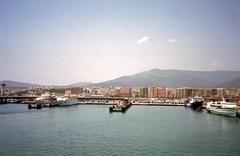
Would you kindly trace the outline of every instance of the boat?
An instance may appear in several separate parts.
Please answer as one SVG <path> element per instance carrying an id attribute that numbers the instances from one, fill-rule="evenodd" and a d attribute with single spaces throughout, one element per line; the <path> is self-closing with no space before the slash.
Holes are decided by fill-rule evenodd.
<path id="1" fill-rule="evenodd" d="M 197 109 L 201 109 L 203 105 L 204 101 L 203 97 L 197 96 L 196 96 L 193 98 L 192 99 L 189 103 L 189 104 L 186 105 L 189 106 L 193 109 L 196 110 Z"/>
<path id="2" fill-rule="evenodd" d="M 58 96 L 57 101 L 60 107 L 61 106 L 70 106 L 79 104 L 79 101 L 76 99 L 72 99 L 64 97 L 59 97 Z"/>
<path id="3" fill-rule="evenodd" d="M 237 113 L 237 105 L 235 103 L 231 102 L 227 102 L 223 99 L 222 101 L 218 102 L 214 102 L 212 101 L 207 103 L 207 108 L 206 108 L 209 113 L 211 113 L 219 115 L 234 117 L 236 117 Z"/>
<path id="4" fill-rule="evenodd" d="M 56 97 L 47 92 L 43 94 L 37 98 L 35 99 L 35 103 L 38 107 L 39 108 L 46 107 L 50 107 L 55 106 L 58 104 L 56 103 L 57 101 Z M 29 106 L 29 108 L 33 108 L 36 106 Z"/>
<path id="5" fill-rule="evenodd" d="M 47 93 L 41 94 L 37 99 L 36 97 L 36 101 L 49 100 L 55 100 L 57 99 L 53 96 L 49 94 L 51 93 L 45 92 Z"/>
<path id="6" fill-rule="evenodd" d="M 126 111 L 132 104 L 125 100 L 126 101 L 123 101 L 110 107 L 109 106 L 109 111 L 110 113 L 115 112 L 122 112 L 122 113 L 126 112 Z"/>
<path id="7" fill-rule="evenodd" d="M 184 106 L 186 107 L 190 107 L 190 104 L 188 99 L 185 99 L 184 102 Z"/>

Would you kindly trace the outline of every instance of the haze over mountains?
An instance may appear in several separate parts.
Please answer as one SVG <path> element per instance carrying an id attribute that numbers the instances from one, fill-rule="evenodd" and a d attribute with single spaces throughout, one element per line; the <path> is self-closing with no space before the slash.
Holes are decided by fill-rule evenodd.
<path id="1" fill-rule="evenodd" d="M 69 85 L 61 86 L 54 86 L 57 87 L 61 87 L 65 88 L 70 87 L 81 87 L 92 86 L 107 87 L 109 86 L 122 87 L 126 86 L 131 87 L 149 87 L 153 86 L 168 87 L 194 87 L 198 88 L 213 87 L 227 87 L 236 88 L 240 87 L 240 71 L 198 71 L 176 70 L 168 70 L 153 69 L 146 71 L 135 74 L 134 75 L 124 76 L 111 80 L 99 83 L 82 82 L 74 83 Z M 43 86 L 43 85 L 27 83 L 22 83 L 14 81 L 4 81 L 8 87 L 26 87 L 39 86 Z"/>
<path id="2" fill-rule="evenodd" d="M 62 88 L 77 87 L 83 87 L 88 86 L 92 84 L 94 83 L 88 82 L 81 82 L 75 83 L 68 85 L 63 85 L 59 86 L 55 85 L 48 85 L 36 84 L 30 83 L 20 82 L 9 80 L 3 80 L 6 85 L 7 88 L 22 88 L 35 87 L 40 86 L 38 87 L 50 86 L 56 88 Z"/>
<path id="3" fill-rule="evenodd" d="M 240 80 L 240 71 L 197 71 L 175 70 L 168 70 L 152 69 L 150 70 L 138 73 L 133 75 L 127 76 L 125 76 L 112 80 L 96 84 L 98 86 L 120 86 L 141 87 L 148 86 L 148 87 L 152 86 L 171 87 L 200 87 L 198 88 L 205 87 L 217 87 L 226 82 L 229 82 L 229 84 L 224 86 L 227 87 L 230 85 L 231 81 L 236 79 Z M 231 86 L 240 87 L 240 85 L 236 86 L 232 83 Z"/>

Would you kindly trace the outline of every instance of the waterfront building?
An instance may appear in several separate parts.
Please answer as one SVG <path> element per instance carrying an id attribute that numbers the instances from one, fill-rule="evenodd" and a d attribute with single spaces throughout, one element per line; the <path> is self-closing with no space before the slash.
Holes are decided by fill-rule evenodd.
<path id="1" fill-rule="evenodd" d="M 175 96 L 175 89 L 173 88 L 166 88 L 166 97 L 169 98 L 174 98 Z"/>
<path id="2" fill-rule="evenodd" d="M 79 94 L 83 94 L 83 88 L 77 87 L 75 88 L 70 88 L 66 90 L 65 91 L 65 96 L 78 96 Z"/>
<path id="3" fill-rule="evenodd" d="M 70 96 L 71 94 L 71 90 L 65 90 L 65 96 Z"/>
<path id="4" fill-rule="evenodd" d="M 146 87 L 144 88 L 140 88 L 140 94 L 139 92 L 140 96 L 141 97 L 148 98 L 148 88 Z"/>
<path id="5" fill-rule="evenodd" d="M 217 89 L 215 88 L 211 88 L 211 97 L 217 97 Z"/>
<path id="6" fill-rule="evenodd" d="M 153 98 L 159 98 L 160 96 L 164 96 L 164 97 L 167 95 L 160 95 L 160 94 L 162 90 L 160 88 L 156 87 L 152 87 L 151 89 L 150 87 L 150 97 Z M 164 94 L 164 93 L 163 92 L 163 94 Z"/>
<path id="7" fill-rule="evenodd" d="M 204 90 L 206 90 L 202 88 L 198 88 L 196 92 L 196 95 L 199 96 L 204 97 Z"/>
<path id="8" fill-rule="evenodd" d="M 237 96 L 240 97 L 240 89 L 237 89 Z"/>
<path id="9" fill-rule="evenodd" d="M 189 98 L 193 97 L 194 94 L 197 94 L 197 90 L 195 91 L 194 89 L 190 88 L 176 88 L 175 91 L 174 97 L 177 98 Z"/>
<path id="10" fill-rule="evenodd" d="M 203 92 L 203 97 L 210 97 L 211 95 L 211 89 L 207 88 L 205 88 Z"/>
<path id="11" fill-rule="evenodd" d="M 136 88 L 132 88 L 132 97 L 139 97 L 140 95 L 140 90 Z"/>
<path id="12" fill-rule="evenodd" d="M 234 88 L 228 88 L 224 90 L 226 91 L 226 96 L 229 97 L 237 97 L 238 95 L 238 89 Z"/>
<path id="13" fill-rule="evenodd" d="M 109 96 L 114 97 L 119 96 L 119 89 L 117 88 L 110 87 L 109 89 L 108 87 L 107 96 Z"/>
<path id="14" fill-rule="evenodd" d="M 167 92 L 166 88 L 158 88 L 157 91 L 157 97 L 161 98 L 165 98 L 166 96 L 166 90 Z"/>
<path id="15" fill-rule="evenodd" d="M 217 88 L 217 97 L 218 97 L 222 98 L 226 96 L 225 91 L 225 89 L 223 88 Z"/>
<path id="16" fill-rule="evenodd" d="M 132 88 L 128 87 L 124 87 L 120 88 L 119 92 L 119 96 L 122 97 L 132 97 Z"/>

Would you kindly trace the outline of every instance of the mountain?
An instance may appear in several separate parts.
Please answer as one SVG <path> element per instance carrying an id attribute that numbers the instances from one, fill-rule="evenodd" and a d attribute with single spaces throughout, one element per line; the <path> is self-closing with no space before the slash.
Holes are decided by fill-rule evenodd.
<path id="1" fill-rule="evenodd" d="M 218 87 L 227 88 L 240 88 L 240 78 L 239 78 L 229 81 L 226 82 L 221 84 L 217 85 Z"/>
<path id="2" fill-rule="evenodd" d="M 172 87 L 204 87 L 202 88 L 209 87 L 214 87 L 218 85 L 235 79 L 240 78 L 240 71 L 198 71 L 176 70 L 168 70 L 152 69 L 150 70 L 138 73 L 133 75 L 125 76 L 119 78 L 104 82 L 96 84 L 93 85 L 96 86 L 117 86 L 142 87 L 151 86 Z"/>
<path id="3" fill-rule="evenodd" d="M 50 85 L 46 85 L 36 84 L 30 83 L 20 82 L 9 80 L 2 80 L 4 81 L 0 81 L 0 83 L 4 82 L 6 84 L 6 88 L 9 89 L 21 89 L 31 87 L 42 86 L 40 87 L 46 86 L 44 87 L 50 86 Z M 88 86 L 94 84 L 90 82 L 77 82 L 79 83 L 75 83 L 68 85 L 51 85 L 52 86 L 50 87 L 59 88 L 63 88 L 78 87 L 83 87 Z"/>
<path id="4" fill-rule="evenodd" d="M 170 70 L 152 69 L 147 71 L 142 72 L 132 75 L 124 76 L 111 80 L 99 83 L 83 82 L 74 83 L 69 85 L 61 86 L 53 86 L 51 87 L 59 88 L 82 87 L 92 86 L 101 87 L 115 86 L 116 87 L 149 87 L 153 86 L 168 87 L 194 87 L 198 88 L 215 87 L 213 88 L 222 87 L 220 88 L 227 87 L 232 87 L 230 88 L 240 87 L 240 71 L 198 71 L 176 70 Z M 38 86 L 43 86 L 45 85 L 27 83 L 5 80 L 6 88 L 24 88 Z"/>
<path id="5" fill-rule="evenodd" d="M 4 80 L 0 82 L 4 82 L 6 85 L 6 87 L 11 88 L 24 88 L 38 86 L 43 86 L 43 85 L 28 83 L 20 82 L 8 80 Z"/>
<path id="6" fill-rule="evenodd" d="M 87 82 L 76 82 L 78 83 L 74 83 L 66 86 L 67 87 L 84 87 L 89 86 L 94 84 L 95 83 Z"/>

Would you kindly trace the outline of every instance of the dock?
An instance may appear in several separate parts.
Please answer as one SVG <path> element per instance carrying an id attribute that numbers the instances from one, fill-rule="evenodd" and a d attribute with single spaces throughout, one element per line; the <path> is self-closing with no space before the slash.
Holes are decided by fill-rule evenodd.
<path id="1" fill-rule="evenodd" d="M 120 112 L 125 113 L 128 109 L 129 108 L 130 108 L 132 104 L 126 99 L 125 100 L 120 102 L 120 103 L 112 105 L 114 106 L 109 107 L 109 111 L 110 113 L 115 112 Z"/>
<path id="2" fill-rule="evenodd" d="M 59 106 L 59 103 L 54 99 L 50 99 L 48 100 L 44 100 L 36 101 L 33 103 L 28 103 L 28 109 L 40 109 L 44 107 L 52 107 Z"/>

